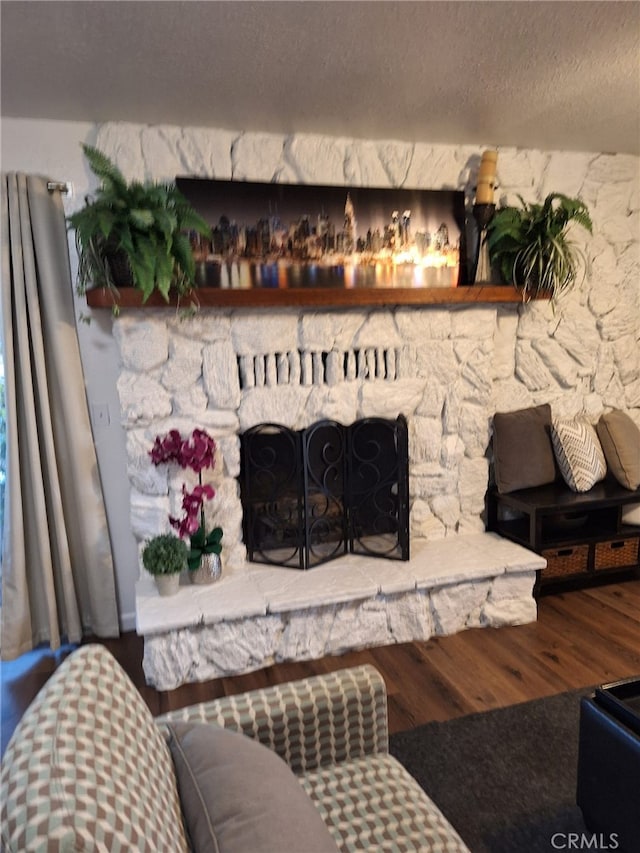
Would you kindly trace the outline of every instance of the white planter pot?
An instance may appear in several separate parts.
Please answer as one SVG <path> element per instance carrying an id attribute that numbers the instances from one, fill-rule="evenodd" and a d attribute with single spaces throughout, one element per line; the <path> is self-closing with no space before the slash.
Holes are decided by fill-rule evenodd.
<path id="1" fill-rule="evenodd" d="M 159 594 L 162 596 L 168 596 L 176 594 L 179 588 L 180 576 L 179 572 L 174 574 L 156 575 L 155 579 Z"/>

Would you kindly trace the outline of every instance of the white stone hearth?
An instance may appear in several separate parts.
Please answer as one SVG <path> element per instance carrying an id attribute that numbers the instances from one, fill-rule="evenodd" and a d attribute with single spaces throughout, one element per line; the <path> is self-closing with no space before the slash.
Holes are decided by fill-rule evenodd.
<path id="1" fill-rule="evenodd" d="M 454 633 L 469 627 L 514 625 L 535 621 L 537 613 L 533 592 L 536 571 L 546 565 L 544 558 L 491 532 L 431 541 L 417 540 L 412 543 L 412 556 L 409 562 L 382 560 L 350 555 L 305 572 L 247 563 L 242 571 L 227 571 L 219 582 L 210 586 L 183 585 L 176 596 L 161 599 L 150 576 L 142 577 L 137 586 L 137 632 L 144 636 L 144 670 L 147 682 L 160 690 L 171 690 L 182 684 L 248 672 L 282 661 L 314 659 L 355 649 L 418 640 Z"/>

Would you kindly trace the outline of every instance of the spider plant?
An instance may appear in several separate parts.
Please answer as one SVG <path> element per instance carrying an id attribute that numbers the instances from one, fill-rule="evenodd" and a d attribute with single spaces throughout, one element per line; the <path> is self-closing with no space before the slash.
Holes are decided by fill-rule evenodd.
<path id="1" fill-rule="evenodd" d="M 562 293 L 568 291 L 576 283 L 580 265 L 586 268 L 585 253 L 567 237 L 567 227 L 573 220 L 592 234 L 592 222 L 586 205 L 579 198 L 571 198 L 560 193 L 550 193 L 542 204 L 526 202 L 518 195 L 522 207 L 507 206 L 498 209 L 488 226 L 488 245 L 491 262 L 499 268 L 506 282 L 511 282 L 522 292 L 524 301 L 538 295 L 549 295 L 554 302 Z"/>

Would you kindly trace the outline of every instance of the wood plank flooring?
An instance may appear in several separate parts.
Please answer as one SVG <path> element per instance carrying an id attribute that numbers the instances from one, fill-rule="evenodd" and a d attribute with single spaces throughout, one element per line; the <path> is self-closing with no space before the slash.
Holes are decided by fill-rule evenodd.
<path id="1" fill-rule="evenodd" d="M 635 578 L 605 585 L 542 596 L 538 603 L 538 622 L 529 625 L 499 628 L 471 629 L 449 637 L 437 637 L 425 642 L 376 648 L 313 661 L 278 664 L 250 674 L 185 686 L 164 694 L 145 685 L 142 669 L 143 640 L 133 633 L 105 643 L 135 683 L 153 714 L 209 699 L 369 661 L 382 672 L 388 687 L 390 731 L 403 731 L 432 720 L 443 720 L 631 676 L 640 676 L 640 579 Z M 2 664 L 1 683 L 2 751 L 27 705 L 71 649 L 56 652 L 33 652 L 17 661 Z"/>

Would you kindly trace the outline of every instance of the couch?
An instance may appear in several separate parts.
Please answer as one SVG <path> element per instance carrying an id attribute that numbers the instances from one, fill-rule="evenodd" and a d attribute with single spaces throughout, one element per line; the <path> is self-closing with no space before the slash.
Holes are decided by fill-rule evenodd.
<path id="1" fill-rule="evenodd" d="M 47 682 L 20 721 L 5 752 L 0 780 L 2 842 L 7 851 L 40 850 L 141 851 L 175 853 L 189 849 L 236 853 L 308 853 L 327 850 L 466 851 L 466 846 L 448 821 L 401 765 L 389 754 L 385 682 L 374 667 L 366 665 L 190 706 L 154 719 L 131 681 L 105 647 L 93 643 L 74 652 Z"/>

